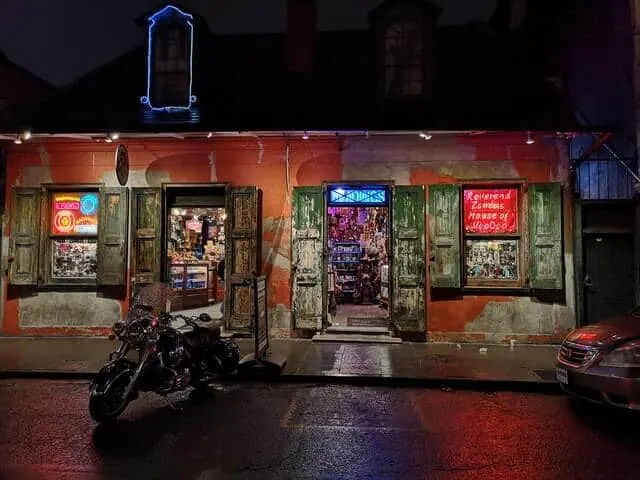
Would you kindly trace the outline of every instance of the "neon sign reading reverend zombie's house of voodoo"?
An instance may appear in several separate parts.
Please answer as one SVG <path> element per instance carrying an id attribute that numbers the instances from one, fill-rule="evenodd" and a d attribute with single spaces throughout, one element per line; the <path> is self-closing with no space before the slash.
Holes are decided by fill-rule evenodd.
<path id="1" fill-rule="evenodd" d="M 464 227 L 466 233 L 495 234 L 501 234 L 516 233 L 518 229 L 518 190 L 513 188 L 500 188 L 498 189 L 465 189 L 464 194 Z"/>
<path id="2" fill-rule="evenodd" d="M 190 111 L 197 98 L 192 92 L 193 82 L 193 61 L 194 33 L 193 16 L 169 4 L 148 18 L 147 41 L 147 76 L 146 95 L 142 96 L 140 100 L 143 105 L 152 112 L 159 113 L 182 113 Z M 173 34 L 177 34 L 179 39 L 174 38 Z"/>

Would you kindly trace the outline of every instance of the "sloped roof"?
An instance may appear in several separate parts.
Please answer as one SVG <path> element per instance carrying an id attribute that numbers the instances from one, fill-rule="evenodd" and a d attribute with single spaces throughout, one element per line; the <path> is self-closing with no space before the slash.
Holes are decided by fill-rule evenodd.
<path id="1" fill-rule="evenodd" d="M 519 70 L 505 36 L 495 36 L 482 23 L 437 28 L 434 40 L 433 93 L 431 100 L 381 104 L 374 101 L 374 42 L 370 31 L 317 32 L 315 36 L 315 72 L 311 75 L 291 75 L 286 69 L 286 36 L 282 34 L 229 35 L 217 36 L 201 31 L 195 51 L 194 92 L 198 97 L 200 124 L 147 125 L 142 122 L 142 107 L 139 100 L 145 91 L 146 59 L 143 45 L 83 77 L 31 112 L 25 120 L 37 131 L 54 132 L 139 131 L 336 130 L 403 130 L 410 129 L 451 130 L 477 129 L 522 130 L 570 130 L 576 128 L 577 123 L 558 95 L 543 79 L 544 71 L 533 77 L 530 70 Z"/>

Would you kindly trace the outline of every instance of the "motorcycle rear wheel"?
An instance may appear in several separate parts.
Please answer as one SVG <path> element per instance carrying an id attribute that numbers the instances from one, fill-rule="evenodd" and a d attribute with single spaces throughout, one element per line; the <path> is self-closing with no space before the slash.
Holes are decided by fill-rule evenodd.
<path id="1" fill-rule="evenodd" d="M 93 385 L 90 392 L 89 407 L 89 413 L 93 420 L 99 423 L 104 423 L 116 420 L 128 405 L 129 399 L 124 397 L 124 393 L 131 379 L 132 374 L 129 372 L 120 374 L 115 380 L 110 379 L 106 381 L 104 385 Z"/>

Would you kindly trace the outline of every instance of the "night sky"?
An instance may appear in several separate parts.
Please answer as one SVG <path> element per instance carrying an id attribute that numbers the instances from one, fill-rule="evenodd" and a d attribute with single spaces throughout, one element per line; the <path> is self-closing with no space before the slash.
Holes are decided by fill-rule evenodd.
<path id="1" fill-rule="evenodd" d="M 143 30 L 134 23 L 134 18 L 164 2 L 160 0 L 0 0 L 0 49 L 12 60 L 57 86 L 63 85 L 141 43 L 144 38 Z M 179 3 L 204 16 L 215 33 L 275 32 L 284 30 L 286 0 L 186 0 Z M 367 12 L 383 0 L 318 0 L 318 30 L 352 29 L 367 28 Z M 475 19 L 486 21 L 495 5 L 496 0 L 439 0 L 435 2 L 444 9 L 439 24 L 460 24 Z"/>

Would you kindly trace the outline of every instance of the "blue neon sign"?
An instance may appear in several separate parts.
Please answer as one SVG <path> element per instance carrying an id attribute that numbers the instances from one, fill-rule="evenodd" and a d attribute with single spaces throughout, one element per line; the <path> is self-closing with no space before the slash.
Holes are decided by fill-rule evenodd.
<path id="1" fill-rule="evenodd" d="M 367 186 L 347 187 L 333 186 L 329 188 L 329 195 L 328 204 L 333 205 L 386 205 L 388 202 L 388 189 L 380 186 Z"/>
<path id="2" fill-rule="evenodd" d="M 141 97 L 140 101 L 152 111 L 175 112 L 190 110 L 197 99 L 192 90 L 193 86 L 193 61 L 194 35 L 193 16 L 172 5 L 168 5 L 163 8 L 148 18 L 147 49 L 147 78 L 146 95 Z M 166 22 L 171 19 L 180 19 L 188 29 L 189 43 L 188 73 L 189 79 L 189 84 L 185 104 L 179 105 L 159 105 L 153 104 L 151 95 L 153 80 L 153 43 L 154 33 L 161 24 Z"/>

